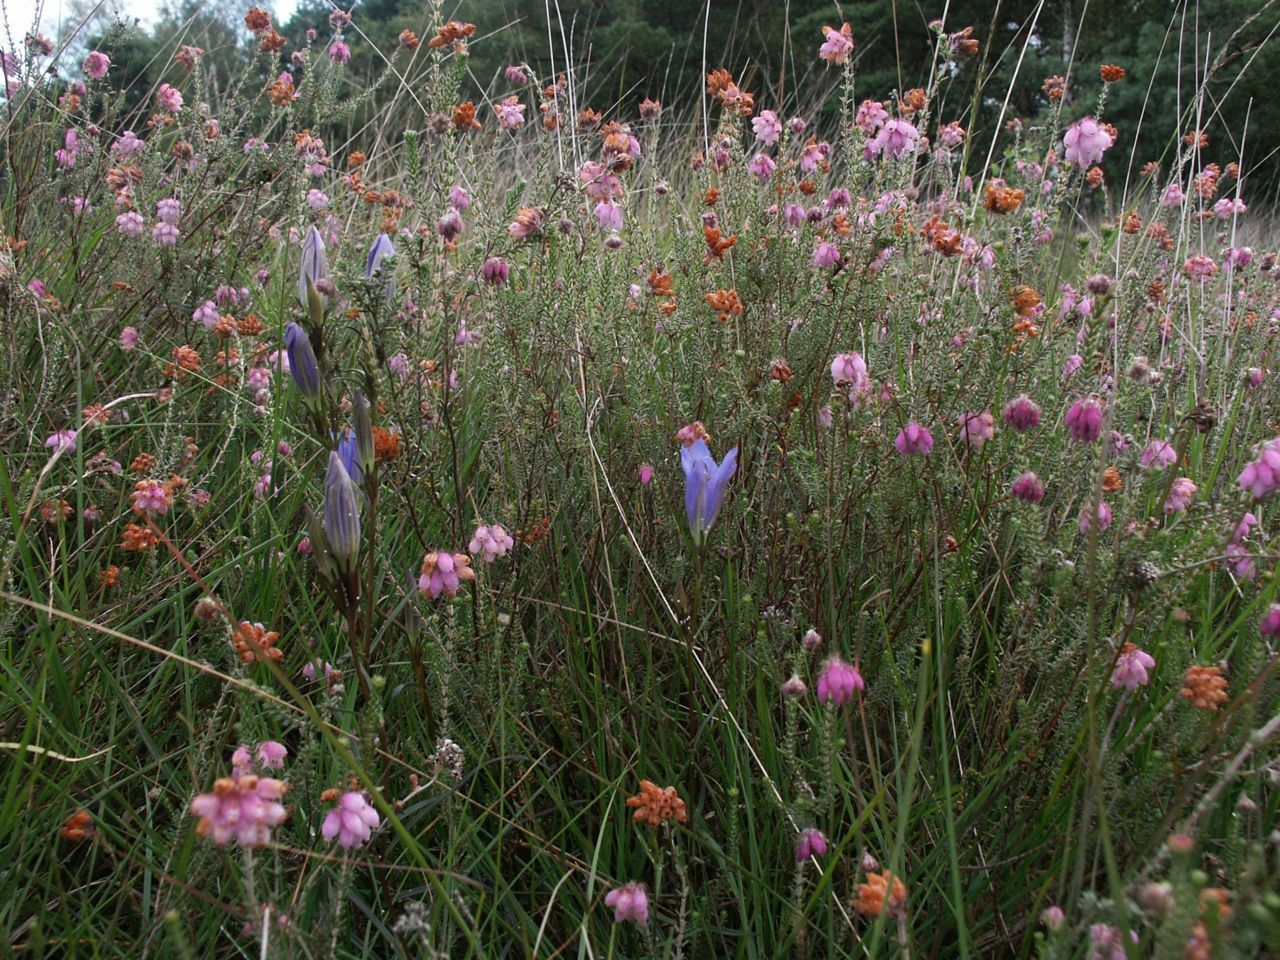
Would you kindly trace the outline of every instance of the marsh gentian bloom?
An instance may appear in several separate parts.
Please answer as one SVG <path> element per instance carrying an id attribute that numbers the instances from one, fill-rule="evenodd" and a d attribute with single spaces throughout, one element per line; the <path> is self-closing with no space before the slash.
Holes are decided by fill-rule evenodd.
<path id="1" fill-rule="evenodd" d="M 304 397 L 309 400 L 319 396 L 323 385 L 316 357 L 307 332 L 300 324 L 291 321 L 286 328 L 284 339 L 289 365 L 290 372 Z"/>
<path id="2" fill-rule="evenodd" d="M 649 909 L 646 891 L 642 885 L 631 882 L 607 892 L 604 904 L 614 910 L 615 922 L 620 923 L 630 920 L 642 926 L 648 923 Z"/>
<path id="3" fill-rule="evenodd" d="M 361 527 L 357 489 L 337 452 L 331 451 L 325 481 L 325 499 L 323 525 L 331 554 L 341 573 L 349 573 L 354 570 L 361 542 Z"/>
<path id="4" fill-rule="evenodd" d="M 723 504 L 726 486 L 736 471 L 738 448 L 731 449 L 720 464 L 716 463 L 703 439 L 698 439 L 681 449 L 682 466 L 686 477 L 686 508 L 688 520 L 695 543 L 700 543 L 714 523 Z"/>
<path id="5" fill-rule="evenodd" d="M 352 407 L 357 458 L 362 473 L 370 471 L 373 467 L 375 459 L 375 448 L 372 430 L 371 411 L 369 405 L 362 392 L 357 390 L 353 396 Z"/>
<path id="6" fill-rule="evenodd" d="M 324 295 L 314 289 L 320 280 L 329 277 L 329 271 L 324 242 L 318 229 L 312 224 L 308 229 L 302 244 L 302 254 L 300 268 L 298 293 L 300 302 L 304 309 L 311 310 L 311 295 L 317 296 L 321 309 L 327 301 Z"/>
<path id="7" fill-rule="evenodd" d="M 366 269 L 365 274 L 366 278 L 371 279 L 382 271 L 383 261 L 389 256 L 395 256 L 395 250 L 391 239 L 385 234 L 379 234 L 369 249 L 366 260 Z M 394 279 L 389 279 L 387 287 L 389 297 L 394 290 Z"/>

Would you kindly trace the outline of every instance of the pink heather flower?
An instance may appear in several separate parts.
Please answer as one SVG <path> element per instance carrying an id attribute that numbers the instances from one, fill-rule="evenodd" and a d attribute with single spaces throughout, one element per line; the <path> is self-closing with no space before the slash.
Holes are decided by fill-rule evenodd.
<path id="1" fill-rule="evenodd" d="M 131 326 L 127 326 L 121 329 L 119 337 L 119 341 L 121 349 L 127 352 L 135 349 L 139 340 L 139 335 L 137 329 Z"/>
<path id="2" fill-rule="evenodd" d="M 895 448 L 900 455 L 918 455 L 926 456 L 930 453 L 933 443 L 932 434 L 924 427 L 912 419 L 900 432 L 894 442 Z"/>
<path id="3" fill-rule="evenodd" d="M 160 222 L 155 224 L 152 230 L 152 236 L 155 241 L 163 246 L 175 246 L 180 236 L 178 228 L 172 224 L 164 222 Z"/>
<path id="4" fill-rule="evenodd" d="M 832 656 L 825 663 L 817 681 L 816 690 L 817 697 L 820 703 L 838 706 L 851 702 L 855 691 L 865 690 L 865 684 L 858 670 L 838 656 Z"/>
<path id="5" fill-rule="evenodd" d="M 498 104 L 494 109 L 499 121 L 500 128 L 506 130 L 516 130 L 523 126 L 525 119 L 524 113 L 525 107 L 516 96 L 510 96 Z"/>
<path id="6" fill-rule="evenodd" d="M 858 107 L 855 117 L 855 123 L 863 133 L 869 136 L 876 132 L 889 117 L 888 112 L 881 102 L 868 99 L 863 101 Z"/>
<path id="7" fill-rule="evenodd" d="M 470 567 L 469 558 L 464 554 L 453 554 L 443 551 L 433 551 L 425 556 L 418 584 L 419 591 L 434 600 L 439 598 L 442 594 L 451 599 L 455 596 L 463 580 L 471 581 L 475 579 L 475 573 Z"/>
<path id="8" fill-rule="evenodd" d="M 1140 686 L 1146 686 L 1149 681 L 1148 671 L 1155 667 L 1155 660 L 1146 652 L 1135 646 L 1119 655 L 1111 680 L 1111 686 L 1118 689 L 1123 688 L 1132 692 Z"/>
<path id="9" fill-rule="evenodd" d="M 192 317 L 193 321 L 200 322 L 206 329 L 210 329 L 219 321 L 219 314 L 216 304 L 210 300 L 206 300 L 203 304 L 194 311 Z"/>
<path id="10" fill-rule="evenodd" d="M 1013 496 L 1022 501 L 1033 504 L 1039 503 L 1044 498 L 1044 488 L 1034 472 L 1025 472 L 1016 478 L 1011 485 L 1010 489 Z"/>
<path id="11" fill-rule="evenodd" d="M 1190 504 L 1199 487 L 1186 477 L 1178 477 L 1172 484 L 1164 505 L 1164 511 L 1168 514 L 1185 511 Z"/>
<path id="12" fill-rule="evenodd" d="M 1122 932 L 1115 927 L 1107 924 L 1097 923 L 1090 926 L 1090 936 L 1091 948 L 1088 960 L 1128 960 Z M 1130 940 L 1136 944 L 1140 941 L 1136 931 L 1130 931 Z"/>
<path id="13" fill-rule="evenodd" d="M 801 136 L 807 128 L 807 121 L 802 117 L 797 115 L 789 119 L 787 125 L 793 136 Z"/>
<path id="14" fill-rule="evenodd" d="M 770 146 L 776 144 L 783 130 L 783 126 L 774 110 L 762 110 L 752 121 L 752 127 L 757 141 Z"/>
<path id="15" fill-rule="evenodd" d="M 1226 250 L 1225 255 L 1225 262 L 1233 269 L 1242 269 L 1248 266 L 1252 262 L 1254 254 L 1252 247 L 1231 247 Z"/>
<path id="16" fill-rule="evenodd" d="M 825 39 L 819 50 L 819 56 L 829 64 L 840 65 L 844 64 L 854 49 L 854 42 L 851 36 L 851 26 L 845 22 L 839 30 L 826 25 L 821 28 Z"/>
<path id="17" fill-rule="evenodd" d="M 469 544 L 468 549 L 471 554 L 483 554 L 483 560 L 487 563 L 492 563 L 498 558 L 505 556 L 514 546 L 514 542 L 504 527 L 498 524 L 482 525 L 477 527 Z"/>
<path id="18" fill-rule="evenodd" d="M 166 198 L 158 201 L 156 213 L 158 220 L 166 224 L 175 225 L 179 220 L 181 213 L 181 202 L 174 198 Z"/>
<path id="19" fill-rule="evenodd" d="M 812 259 L 813 267 L 820 269 L 833 269 L 840 263 L 840 249 L 836 244 L 823 240 L 816 243 Z"/>
<path id="20" fill-rule="evenodd" d="M 828 156 L 831 148 L 828 142 L 822 142 L 806 144 L 802 152 L 799 166 L 802 173 L 811 173 L 821 168 Z"/>
<path id="21" fill-rule="evenodd" d="M 162 83 L 156 93 L 156 100 L 161 108 L 171 113 L 178 113 L 183 107 L 184 101 L 180 92 L 167 83 Z"/>
<path id="22" fill-rule="evenodd" d="M 1041 415 L 1041 411 L 1038 405 L 1026 394 L 1021 394 L 1009 402 L 1005 407 L 1003 413 L 1004 422 L 1011 428 L 1020 434 L 1037 426 Z"/>
<path id="23" fill-rule="evenodd" d="M 825 404 L 817 410 L 817 418 L 820 425 L 825 429 L 829 429 L 833 423 L 833 418 L 831 406 L 829 404 Z"/>
<path id="24" fill-rule="evenodd" d="M 250 751 L 246 746 L 240 745 L 232 752 L 231 761 L 234 776 L 238 777 L 247 773 L 254 773 Z M 207 618 L 213 620 L 214 616 Z M 210 598 L 202 598 L 203 601 Z"/>
<path id="25" fill-rule="evenodd" d="M 111 146 L 110 151 L 112 155 L 125 159 L 132 158 L 146 151 L 146 142 L 137 137 L 132 130 L 126 130 Z"/>
<path id="26" fill-rule="evenodd" d="M 282 769 L 288 754 L 287 748 L 278 742 L 268 740 L 258 744 L 256 753 L 259 764 L 265 769 Z"/>
<path id="27" fill-rule="evenodd" d="M 1180 206 L 1186 198 L 1180 184 L 1176 181 L 1170 183 L 1161 196 L 1161 205 L 1167 207 L 1175 207 Z"/>
<path id="28" fill-rule="evenodd" d="M 128 211 L 117 216 L 115 220 L 117 226 L 117 230 L 121 235 L 132 238 L 137 238 L 143 235 L 145 227 L 144 218 L 135 211 Z"/>
<path id="29" fill-rule="evenodd" d="M 328 49 L 328 55 L 331 61 L 340 64 L 346 64 L 350 59 L 351 55 L 351 51 L 348 45 L 342 40 L 335 39 Z"/>
<path id="30" fill-rule="evenodd" d="M 172 503 L 171 496 L 162 484 L 153 480 L 144 480 L 137 483 L 135 490 L 130 497 L 133 512 L 139 515 L 144 515 L 152 517 L 162 515 L 168 512 Z"/>
<path id="31" fill-rule="evenodd" d="M 648 486 L 652 480 L 653 474 L 653 468 L 651 464 L 645 463 L 640 466 L 639 471 L 639 479 L 642 486 Z"/>
<path id="32" fill-rule="evenodd" d="M 1042 923 L 1051 931 L 1056 932 L 1061 930 L 1065 922 L 1065 914 L 1061 907 L 1056 905 L 1052 905 L 1043 911 L 1040 918 Z"/>
<path id="33" fill-rule="evenodd" d="M 465 224 L 457 210 L 452 208 L 439 218 L 436 224 L 436 231 L 439 236 L 447 241 L 453 240 L 465 230 Z"/>
<path id="34" fill-rule="evenodd" d="M 1259 629 L 1261 637 L 1269 639 L 1280 638 L 1280 604 L 1272 604 L 1264 614 L 1260 622 Z"/>
<path id="35" fill-rule="evenodd" d="M 1211 257 L 1201 254 L 1189 257 L 1184 264 L 1183 269 L 1186 276 L 1191 279 L 1204 280 L 1210 279 L 1219 271 L 1216 263 Z"/>
<path id="36" fill-rule="evenodd" d="M 509 65 L 504 70 L 504 76 L 507 82 L 517 85 L 524 85 L 527 81 L 527 77 L 523 65 Z"/>
<path id="37" fill-rule="evenodd" d="M 380 820 L 376 811 L 366 800 L 362 793 L 348 790 L 341 795 L 336 805 L 327 812 L 323 820 L 321 832 L 324 839 L 331 842 L 336 837 L 343 849 L 349 850 L 363 845 L 369 841 L 373 829 L 380 825 Z"/>
<path id="38" fill-rule="evenodd" d="M 941 127 L 939 131 L 939 140 L 946 148 L 954 148 L 960 145 L 964 141 L 966 134 L 965 129 L 957 122 L 953 121 Z"/>
<path id="39" fill-rule="evenodd" d="M 580 169 L 579 178 L 583 186 L 584 193 L 593 201 L 608 200 L 622 192 L 622 186 L 619 177 L 598 161 L 589 160 L 583 163 Z"/>
<path id="40" fill-rule="evenodd" d="M 93 80 L 102 80 L 106 75 L 110 66 L 110 60 L 106 55 L 98 51 L 92 51 L 87 55 L 82 63 L 82 68 L 85 74 Z"/>
<path id="41" fill-rule="evenodd" d="M 808 828 L 801 832 L 795 846 L 795 858 L 797 862 L 803 862 L 808 860 L 812 857 L 820 857 L 825 856 L 829 848 L 828 840 L 822 832 L 815 828 Z"/>
<path id="42" fill-rule="evenodd" d="M 1108 130 L 1093 117 L 1085 117 L 1069 127 L 1063 138 L 1064 153 L 1066 162 L 1084 170 L 1102 161 L 1105 151 L 1113 145 L 1114 139 Z"/>
<path id="43" fill-rule="evenodd" d="M 1105 501 L 1099 501 L 1097 506 L 1096 517 L 1099 532 L 1105 532 L 1112 523 L 1112 512 Z M 1091 519 L 1089 510 L 1087 507 L 1080 512 L 1078 525 L 1081 534 L 1088 534 L 1093 527 L 1093 523 Z"/>
<path id="44" fill-rule="evenodd" d="M 449 196 L 449 205 L 460 212 L 464 212 L 469 208 L 471 201 L 468 192 L 461 186 L 455 185 L 450 189 Z"/>
<path id="45" fill-rule="evenodd" d="M 873 139 L 868 143 L 864 151 L 867 159 L 875 159 L 883 154 L 893 159 L 898 159 L 906 154 L 914 152 L 919 136 L 919 132 L 916 127 L 904 119 L 896 118 L 886 121 L 880 128 Z"/>
<path id="46" fill-rule="evenodd" d="M 865 385 L 867 381 L 867 366 L 862 356 L 855 352 L 838 354 L 831 364 L 831 375 L 836 385 L 848 384 L 856 389 Z"/>
<path id="47" fill-rule="evenodd" d="M 963 413 L 957 420 L 961 439 L 974 449 L 979 449 L 994 436 L 994 417 L 990 412 L 974 413 Z"/>
<path id="48" fill-rule="evenodd" d="M 1258 458 L 1246 465 L 1238 478 L 1238 484 L 1241 489 L 1249 493 L 1256 499 L 1261 499 L 1280 489 L 1280 437 L 1278 437 L 1262 446 Z"/>
<path id="49" fill-rule="evenodd" d="M 78 136 L 74 129 L 67 129 L 64 138 L 64 147 L 55 151 L 55 158 L 59 167 L 73 168 L 79 153 Z"/>
<path id="50" fill-rule="evenodd" d="M 500 286 L 505 284 L 509 277 L 509 266 L 506 260 L 500 257 L 489 257 L 484 262 L 481 272 L 484 281 L 492 286 Z"/>
<path id="51" fill-rule="evenodd" d="M 280 824 L 288 814 L 281 802 L 288 786 L 279 780 L 246 772 L 217 780 L 211 792 L 196 796 L 190 806 L 191 812 L 200 818 L 196 834 L 210 837 L 217 845 L 225 845 L 233 840 L 245 847 L 263 846 L 270 842 L 270 829 Z"/>
<path id="52" fill-rule="evenodd" d="M 1062 371 L 1062 377 L 1064 380 L 1070 378 L 1073 374 L 1079 370 L 1083 363 L 1083 358 L 1077 354 L 1071 354 L 1064 363 Z"/>
<path id="53" fill-rule="evenodd" d="M 318 189 L 313 188 L 308 190 L 306 197 L 306 201 L 307 205 L 311 210 L 316 211 L 323 209 L 329 203 L 329 199 L 326 193 Z"/>
<path id="54" fill-rule="evenodd" d="M 766 184 L 776 169 L 776 163 L 767 155 L 763 153 L 758 153 L 747 163 L 747 172 L 756 178 L 761 185 Z"/>
<path id="55" fill-rule="evenodd" d="M 641 926 L 647 925 L 649 915 L 649 906 L 646 891 L 640 883 L 630 882 L 608 892 L 604 900 L 606 906 L 613 909 L 615 922 L 620 923 L 630 920 Z"/>
<path id="56" fill-rule="evenodd" d="M 602 201 L 596 205 L 593 212 L 599 228 L 604 231 L 621 230 L 623 223 L 623 219 L 621 207 L 610 201 Z"/>
<path id="57" fill-rule="evenodd" d="M 1094 398 L 1089 397 L 1076 401 L 1069 409 L 1064 419 L 1069 435 L 1073 441 L 1080 443 L 1095 442 L 1100 435 L 1103 413 L 1102 405 Z"/>
<path id="58" fill-rule="evenodd" d="M 55 453 L 74 453 L 77 448 L 77 432 L 72 429 L 65 429 L 54 433 L 46 439 L 44 446 Z"/>
<path id="59" fill-rule="evenodd" d="M 1234 215 L 1241 215 L 1246 212 L 1247 206 L 1243 200 L 1236 198 L 1222 198 L 1215 203 L 1213 209 L 1217 217 L 1224 219 L 1230 218 Z"/>
<path id="60" fill-rule="evenodd" d="M 823 644 L 823 637 L 815 628 L 811 628 L 802 636 L 801 643 L 805 650 L 812 652 L 818 649 Z"/>
<path id="61" fill-rule="evenodd" d="M 1161 470 L 1176 464 L 1178 458 L 1176 450 L 1170 443 L 1157 439 L 1148 443 L 1140 457 L 1140 464 L 1142 468 L 1150 470 Z"/>

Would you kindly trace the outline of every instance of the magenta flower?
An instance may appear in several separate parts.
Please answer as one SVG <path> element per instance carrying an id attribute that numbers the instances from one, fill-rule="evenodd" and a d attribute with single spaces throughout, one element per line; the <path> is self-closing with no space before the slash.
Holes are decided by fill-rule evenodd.
<path id="1" fill-rule="evenodd" d="M 505 556 L 514 546 L 514 541 L 502 525 L 496 524 L 490 525 L 481 525 L 477 527 L 469 544 L 468 549 L 472 555 L 482 554 L 484 562 L 492 563 L 498 558 Z"/>
<path id="2" fill-rule="evenodd" d="M 819 57 L 830 64 L 840 65 L 844 64 L 854 49 L 854 42 L 851 36 L 851 26 L 846 22 L 839 30 L 826 25 L 821 28 L 825 39 L 819 50 Z"/>
<path id="3" fill-rule="evenodd" d="M 432 551 L 424 557 L 418 588 L 421 593 L 434 600 L 443 595 L 451 599 L 455 597 L 462 581 L 470 581 L 475 579 L 475 572 L 471 569 L 469 558 L 461 553 L 454 554 L 444 551 Z"/>
<path id="4" fill-rule="evenodd" d="M 1168 514 L 1185 511 L 1190 504 L 1198 488 L 1188 477 L 1178 477 L 1172 484 L 1164 505 L 1164 511 Z"/>
<path id="5" fill-rule="evenodd" d="M 752 127 L 757 141 L 769 145 L 776 144 L 783 130 L 782 124 L 775 112 L 771 110 L 762 110 L 752 121 Z"/>
<path id="6" fill-rule="evenodd" d="M 131 504 L 133 512 L 141 516 L 155 517 L 167 513 L 172 503 L 171 495 L 162 484 L 154 480 L 144 480 L 137 483 L 134 491 L 131 495 Z"/>
<path id="7" fill-rule="evenodd" d="M 64 429 L 50 435 L 43 444 L 55 454 L 66 453 L 74 453 L 77 448 L 77 431 L 70 429 Z"/>
<path id="8" fill-rule="evenodd" d="M 1280 638 L 1280 604 L 1272 604 L 1260 620 L 1259 630 L 1261 638 L 1273 639 Z"/>
<path id="9" fill-rule="evenodd" d="M 321 833 L 325 840 L 330 841 L 336 838 L 342 848 L 348 850 L 362 846 L 370 840 L 372 831 L 380 825 L 380 820 L 376 811 L 367 801 L 362 793 L 355 791 L 346 791 L 339 797 L 337 805 L 327 812 L 322 822 Z"/>
<path id="10" fill-rule="evenodd" d="M 1114 140 L 1110 132 L 1093 117 L 1085 117 L 1069 127 L 1063 138 L 1064 153 L 1067 163 L 1074 165 L 1083 170 L 1101 161 L 1106 150 L 1113 145 Z"/>
<path id="11" fill-rule="evenodd" d="M 638 474 L 641 485 L 647 487 L 651 482 L 653 475 L 653 468 L 651 464 L 645 463 L 640 466 Z"/>
<path id="12" fill-rule="evenodd" d="M 281 743 L 268 740 L 258 744 L 256 752 L 259 764 L 265 769 L 282 769 L 288 754 L 287 748 Z"/>
<path id="13" fill-rule="evenodd" d="M 622 209 L 619 205 L 610 201 L 601 201 L 594 209 L 594 214 L 598 227 L 602 230 L 621 230 L 623 225 Z"/>
<path id="14" fill-rule="evenodd" d="M 82 63 L 82 69 L 87 76 L 96 81 L 101 80 L 106 76 L 110 66 L 110 59 L 104 54 L 99 51 L 92 51 L 87 55 Z"/>
<path id="15" fill-rule="evenodd" d="M 351 51 L 348 45 L 342 40 L 335 39 L 331 44 L 328 50 L 328 56 L 333 63 L 346 64 L 350 59 L 351 55 Z"/>
<path id="16" fill-rule="evenodd" d="M 1099 532 L 1105 532 L 1112 523 L 1112 511 L 1105 501 L 1099 501 L 1095 515 Z M 1087 535 L 1093 527 L 1094 522 L 1091 518 L 1089 509 L 1087 507 L 1080 512 L 1078 525 L 1081 534 Z"/>
<path id="17" fill-rule="evenodd" d="M 994 417 L 990 412 L 974 413 L 962 413 L 957 422 L 961 440 L 975 450 L 979 449 L 994 436 Z"/>
<path id="18" fill-rule="evenodd" d="M 526 106 L 520 103 L 516 96 L 510 96 L 498 104 L 494 109 L 499 121 L 500 128 L 506 130 L 517 130 L 525 123 L 524 111 Z"/>
<path id="19" fill-rule="evenodd" d="M 1140 457 L 1140 464 L 1142 468 L 1150 470 L 1161 470 L 1173 465 L 1178 461 L 1177 453 L 1175 448 L 1167 442 L 1162 440 L 1151 440 L 1144 449 Z"/>
<path id="20" fill-rule="evenodd" d="M 153 226 L 152 233 L 153 239 L 162 246 L 175 246 L 180 236 L 179 231 L 177 227 L 170 223 L 164 222 L 158 222 Z"/>
<path id="21" fill-rule="evenodd" d="M 795 858 L 797 862 L 803 862 L 808 860 L 812 857 L 820 857 L 825 856 L 829 848 L 828 840 L 822 832 L 815 828 L 807 828 L 801 832 L 795 846 Z"/>
<path id="22" fill-rule="evenodd" d="M 1016 478 L 1011 485 L 1010 489 L 1013 496 L 1022 501 L 1033 504 L 1039 503 L 1044 498 L 1044 488 L 1034 472 L 1025 472 Z"/>
<path id="23" fill-rule="evenodd" d="M 117 230 L 121 235 L 132 238 L 137 238 L 143 235 L 145 225 L 143 217 L 135 211 L 127 211 L 117 216 L 115 220 L 117 226 Z"/>
<path id="24" fill-rule="evenodd" d="M 867 159 L 874 159 L 884 155 L 892 159 L 897 159 L 915 150 L 919 135 L 917 128 L 905 119 L 894 118 L 887 121 L 880 127 L 875 136 L 867 145 L 864 152 Z"/>
<path id="25" fill-rule="evenodd" d="M 931 451 L 933 444 L 933 437 L 927 429 L 912 419 L 898 434 L 894 442 L 895 448 L 900 455 L 916 455 L 927 456 Z"/>
<path id="26" fill-rule="evenodd" d="M 855 691 L 865 690 L 865 683 L 858 670 L 837 655 L 832 655 L 825 663 L 816 683 L 816 692 L 819 702 L 835 706 L 843 705 L 852 701 Z"/>
<path id="27" fill-rule="evenodd" d="M 1127 649 L 1123 651 L 1117 660 L 1111 680 L 1112 687 L 1119 689 L 1123 688 L 1132 692 L 1140 686 L 1146 686 L 1150 680 L 1148 671 L 1155 667 L 1155 660 L 1149 654 L 1133 645 L 1127 645 Z"/>
<path id="28" fill-rule="evenodd" d="M 879 129 L 890 115 L 881 102 L 868 99 L 859 104 L 855 117 L 855 123 L 861 131 L 869 136 Z"/>
<path id="29" fill-rule="evenodd" d="M 509 266 L 506 260 L 500 257 L 489 257 L 484 261 L 481 272 L 483 280 L 491 286 L 501 286 L 508 282 L 509 274 Z"/>
<path id="30" fill-rule="evenodd" d="M 649 908 L 646 891 L 640 883 L 630 882 L 608 892 L 605 897 L 605 904 L 614 910 L 614 918 L 617 923 L 632 921 L 641 926 L 648 924 Z"/>
<path id="31" fill-rule="evenodd" d="M 234 840 L 243 847 L 263 846 L 270 842 L 270 829 L 280 824 L 287 817 L 287 810 L 280 802 L 288 787 L 280 780 L 245 772 L 217 780 L 211 792 L 195 796 L 189 810 L 200 819 L 197 829 L 197 836 L 210 837 L 217 845 L 224 845 Z"/>
<path id="32" fill-rule="evenodd" d="M 776 162 L 766 154 L 758 153 L 747 163 L 747 172 L 756 178 L 761 185 L 767 183 L 776 169 Z"/>
<path id="33" fill-rule="evenodd" d="M 1096 399 L 1089 397 L 1076 401 L 1069 409 L 1064 419 L 1069 435 L 1074 442 L 1083 443 L 1096 441 L 1100 435 L 1103 416 L 1102 406 Z"/>
<path id="34" fill-rule="evenodd" d="M 838 354 L 831 364 L 831 375 L 836 385 L 848 384 L 857 389 L 865 386 L 867 379 L 867 364 L 861 355 L 855 352 Z"/>
<path id="35" fill-rule="evenodd" d="M 1247 464 L 1237 481 L 1240 488 L 1249 493 L 1256 499 L 1261 499 L 1280 489 L 1280 436 L 1262 446 L 1257 459 Z"/>
<path id="36" fill-rule="evenodd" d="M 839 247 L 834 243 L 824 240 L 820 240 L 815 247 L 812 259 L 813 267 L 820 269 L 833 269 L 839 264 L 841 256 Z"/>
<path id="37" fill-rule="evenodd" d="M 121 329 L 119 337 L 120 346 L 123 351 L 128 352 L 135 349 L 139 341 L 140 337 L 138 331 L 133 326 L 127 326 Z"/>
<path id="38" fill-rule="evenodd" d="M 1023 433 L 1038 426 L 1041 414 L 1040 408 L 1027 394 L 1021 394 L 1010 401 L 1005 407 L 1003 413 L 1004 422 L 1011 428 L 1019 433 Z"/>
<path id="39" fill-rule="evenodd" d="M 162 83 L 156 93 L 156 101 L 163 109 L 171 113 L 178 113 L 183 107 L 184 101 L 180 92 L 167 83 Z"/>

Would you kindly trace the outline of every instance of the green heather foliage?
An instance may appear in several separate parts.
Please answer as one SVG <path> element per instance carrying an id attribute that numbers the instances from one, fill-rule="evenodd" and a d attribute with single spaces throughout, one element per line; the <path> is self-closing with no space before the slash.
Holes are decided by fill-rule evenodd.
<path id="1" fill-rule="evenodd" d="M 4 55 L 0 197 L 3 389 L 0 411 L 0 918 L 7 953 L 23 957 L 1254 957 L 1280 954 L 1280 580 L 1280 274 L 1267 207 L 1276 11 L 1268 4 L 1225 3 L 1208 35 L 1196 10 L 1145 2 L 1079 12 L 1022 5 L 953 4 L 945 26 L 915 9 L 894 34 L 891 3 L 849 4 L 851 56 L 835 8 L 767 3 L 711 14 L 705 57 L 697 5 L 652 2 L 415 8 L 383 0 L 332 17 L 305 6 L 277 36 L 264 12 L 194 4 L 145 33 L 93 23 L 58 47 L 34 36 Z M 1049 98 L 1043 81 L 1068 69 L 1048 37 L 1075 37 L 1065 98 Z M 1128 77 L 1103 84 L 1101 64 L 1126 66 Z"/>

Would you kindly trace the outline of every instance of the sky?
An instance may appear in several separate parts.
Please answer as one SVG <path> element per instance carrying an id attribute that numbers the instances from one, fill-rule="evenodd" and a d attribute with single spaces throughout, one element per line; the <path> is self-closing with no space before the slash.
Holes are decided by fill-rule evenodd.
<path id="1" fill-rule="evenodd" d="M 7 25 L 15 40 L 20 42 L 23 35 L 30 29 L 38 10 L 40 14 L 39 30 L 53 38 L 59 22 L 72 5 L 70 0 L 0 0 L 7 17 Z M 104 0 L 104 7 L 121 9 L 130 17 L 136 17 L 146 24 L 150 24 L 165 0 Z M 287 20 L 296 5 L 296 0 L 275 0 L 261 4 L 274 12 L 278 20 Z"/>

